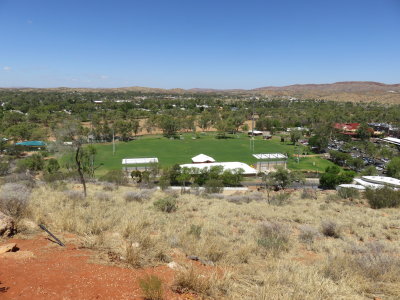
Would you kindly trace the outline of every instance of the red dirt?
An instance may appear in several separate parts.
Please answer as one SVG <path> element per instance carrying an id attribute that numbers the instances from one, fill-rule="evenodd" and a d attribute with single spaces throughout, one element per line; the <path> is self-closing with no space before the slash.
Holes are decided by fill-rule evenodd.
<path id="1" fill-rule="evenodd" d="M 143 269 L 130 269 L 121 267 L 97 264 L 89 261 L 95 256 L 96 252 L 85 249 L 79 249 L 73 245 L 61 247 L 49 241 L 44 236 L 38 236 L 33 239 L 24 240 L 20 239 L 11 239 L 3 243 L 16 243 L 20 251 L 30 251 L 34 253 L 34 258 L 12 258 L 13 254 L 0 256 L 0 299 L 7 299 L 135 299 L 143 299 L 141 291 L 138 284 L 138 280 L 147 274 L 157 275 L 164 283 L 164 294 L 166 299 L 194 299 L 194 296 L 174 294 L 168 287 L 173 282 L 174 271 L 165 266 Z"/>

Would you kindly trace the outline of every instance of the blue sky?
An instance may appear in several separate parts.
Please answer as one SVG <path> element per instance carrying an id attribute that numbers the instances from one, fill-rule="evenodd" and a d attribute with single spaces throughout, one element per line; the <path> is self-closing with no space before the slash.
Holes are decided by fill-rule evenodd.
<path id="1" fill-rule="evenodd" d="M 0 0 L 0 87 L 28 86 L 33 87 L 105 87 L 144 86 L 166 88 L 253 88 L 272 85 L 284 85 L 300 83 L 323 83 L 352 80 L 368 80 L 389 83 L 400 83 L 400 0 L 266 0 L 262 1 L 190 0 L 95 1 L 89 0 Z"/>

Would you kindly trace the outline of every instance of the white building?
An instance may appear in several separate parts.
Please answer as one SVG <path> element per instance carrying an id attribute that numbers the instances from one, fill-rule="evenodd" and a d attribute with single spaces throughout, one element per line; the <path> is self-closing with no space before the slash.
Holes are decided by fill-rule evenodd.
<path id="1" fill-rule="evenodd" d="M 190 168 L 188 169 L 194 168 L 200 170 L 198 171 L 206 169 L 210 171 L 210 168 L 215 167 L 222 167 L 223 171 L 229 171 L 233 172 L 237 171 L 241 169 L 243 171 L 243 175 L 252 176 L 257 175 L 258 171 L 255 169 L 244 163 L 240 162 L 213 162 L 215 163 L 197 164 L 199 163 L 189 164 L 183 164 L 179 166 L 182 168 Z"/>
<path id="2" fill-rule="evenodd" d="M 192 162 L 197 164 L 200 163 L 214 163 L 215 161 L 215 159 L 211 157 L 204 154 L 200 154 L 192 158 Z"/>

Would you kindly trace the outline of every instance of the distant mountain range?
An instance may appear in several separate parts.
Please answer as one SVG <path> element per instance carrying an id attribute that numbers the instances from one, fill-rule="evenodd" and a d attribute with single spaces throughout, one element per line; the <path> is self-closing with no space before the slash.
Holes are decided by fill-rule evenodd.
<path id="1" fill-rule="evenodd" d="M 363 81 L 347 81 L 345 82 L 339 82 L 328 84 L 298 84 L 278 87 L 276 86 L 268 86 L 249 90 L 241 89 L 231 89 L 223 90 L 202 88 L 184 89 L 174 88 L 176 89 L 166 89 L 142 87 L 101 88 L 66 88 L 62 87 L 58 88 L 39 89 L 29 88 L 21 88 L 18 90 L 33 91 L 37 90 L 58 91 L 74 91 L 87 92 L 91 91 L 106 92 L 115 92 L 134 91 L 146 93 L 167 93 L 172 94 L 195 93 L 239 94 L 250 95 L 276 96 L 301 99 L 319 99 L 339 101 L 369 102 L 392 103 L 400 104 L 400 84 L 386 84 L 377 82 Z"/>

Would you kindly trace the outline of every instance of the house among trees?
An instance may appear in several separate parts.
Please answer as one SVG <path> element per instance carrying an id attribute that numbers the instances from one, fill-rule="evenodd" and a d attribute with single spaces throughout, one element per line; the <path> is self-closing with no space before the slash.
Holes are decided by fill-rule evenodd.
<path id="1" fill-rule="evenodd" d="M 40 150 L 46 146 L 46 143 L 42 141 L 23 141 L 25 142 L 21 142 L 14 144 L 17 146 L 23 147 L 28 150 Z"/>
<path id="2" fill-rule="evenodd" d="M 335 123 L 333 127 L 339 131 L 343 134 L 352 136 L 356 136 L 358 134 L 357 132 L 360 126 L 360 123 Z"/>

